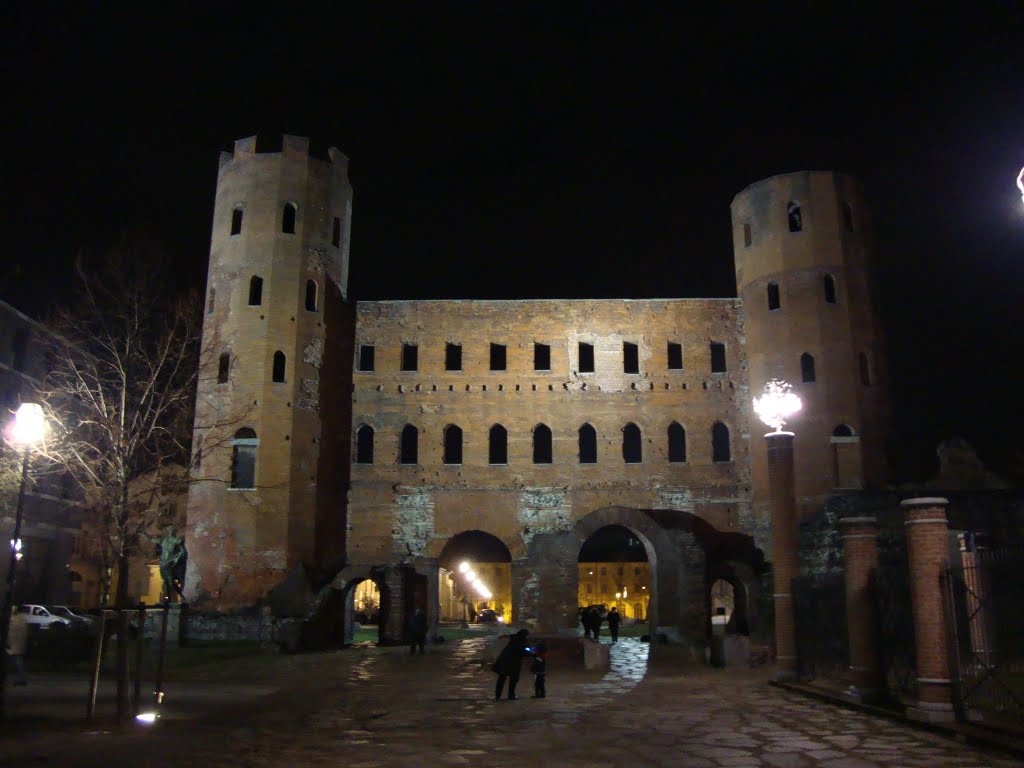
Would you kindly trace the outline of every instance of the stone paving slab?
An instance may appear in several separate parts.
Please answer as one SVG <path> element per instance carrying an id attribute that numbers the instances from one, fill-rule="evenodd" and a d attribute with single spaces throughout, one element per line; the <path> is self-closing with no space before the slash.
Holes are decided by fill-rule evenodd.
<path id="1" fill-rule="evenodd" d="M 250 766 L 254 768 L 343 765 L 364 768 L 483 765 L 492 768 L 557 765 L 572 768 L 664 767 L 709 768 L 898 768 L 903 765 L 942 768 L 1009 768 L 1021 762 L 1001 753 L 989 752 L 769 686 L 768 671 L 713 670 L 706 667 L 648 667 L 646 645 L 627 639 L 612 648 L 612 668 L 607 674 L 551 669 L 546 700 L 530 699 L 531 679 L 523 676 L 519 701 L 493 701 L 494 676 L 488 669 L 496 649 L 483 640 L 467 639 L 413 658 L 397 649 L 329 655 L 297 662 L 294 683 L 228 716 L 161 723 L 149 732 L 76 734 L 63 737 L 59 745 L 47 744 L 44 734 L 2 743 L 3 765 L 112 766 Z"/>

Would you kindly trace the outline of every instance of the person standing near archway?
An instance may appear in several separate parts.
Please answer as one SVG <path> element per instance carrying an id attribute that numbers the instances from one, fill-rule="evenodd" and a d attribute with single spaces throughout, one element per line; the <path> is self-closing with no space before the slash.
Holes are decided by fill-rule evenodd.
<path id="1" fill-rule="evenodd" d="M 619 613 L 616 607 L 613 607 L 609 612 L 606 617 L 611 637 L 612 643 L 617 643 L 621 618 Z"/>
<path id="2" fill-rule="evenodd" d="M 495 690 L 495 701 L 500 700 L 506 680 L 508 680 L 508 700 L 517 700 L 516 688 L 521 671 L 521 665 L 523 658 L 531 653 L 526 646 L 529 630 L 521 629 L 511 635 L 507 644 L 502 650 L 491 669 L 498 675 Z"/>

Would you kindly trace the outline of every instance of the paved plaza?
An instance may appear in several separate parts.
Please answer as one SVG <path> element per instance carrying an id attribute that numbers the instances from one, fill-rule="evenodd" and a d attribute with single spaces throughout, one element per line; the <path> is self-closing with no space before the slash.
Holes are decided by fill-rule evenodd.
<path id="1" fill-rule="evenodd" d="M 1021 761 L 1006 754 L 963 745 L 949 739 L 817 701 L 767 685 L 769 670 L 717 670 L 655 659 L 648 669 L 648 646 L 630 638 L 612 648 L 612 668 L 607 674 L 551 668 L 546 700 L 531 699 L 532 678 L 522 677 L 518 701 L 493 701 L 494 676 L 488 668 L 501 642 L 487 638 L 474 638 L 433 647 L 427 655 L 410 657 L 403 648 L 355 649 L 333 653 L 281 658 L 275 667 L 276 685 L 234 686 L 233 698 L 193 715 L 171 704 L 190 684 L 169 684 L 167 717 L 150 730 L 120 733 L 66 729 L 57 735 L 35 721 L 35 727 L 16 738 L 6 729 L 0 762 L 5 766 L 39 765 L 230 766 L 345 766 L 359 768 L 468 765 L 517 768 L 546 765 L 591 768 L 619 766 L 742 767 L 749 766 L 853 768 L 1019 766 Z M 204 687 L 216 688 L 217 680 L 205 680 Z M 9 702 L 16 709 L 19 692 Z"/>

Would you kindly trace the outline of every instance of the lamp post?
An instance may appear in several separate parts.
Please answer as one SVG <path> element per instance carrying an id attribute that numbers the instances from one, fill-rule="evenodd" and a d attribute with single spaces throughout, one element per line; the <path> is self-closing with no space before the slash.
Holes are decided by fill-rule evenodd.
<path id="1" fill-rule="evenodd" d="M 776 677 L 781 680 L 796 677 L 797 661 L 792 591 L 792 581 L 799 575 L 793 447 L 794 433 L 782 430 L 786 420 L 801 409 L 801 403 L 789 384 L 776 378 L 766 384 L 763 396 L 754 400 L 754 410 L 765 424 L 774 429 L 765 436 L 767 448 L 773 549 L 775 639 L 778 671 Z"/>
<path id="2" fill-rule="evenodd" d="M 17 409 L 14 423 L 9 431 L 9 441 L 23 449 L 21 479 L 14 527 L 10 542 L 11 546 L 2 615 L 0 613 L 0 648 L 3 652 L 4 663 L 0 664 L 0 716 L 5 715 L 6 653 L 12 611 L 17 562 L 21 557 L 21 530 L 26 493 L 31 447 L 42 440 L 45 434 L 45 422 L 41 406 L 33 403 L 24 403 Z"/>

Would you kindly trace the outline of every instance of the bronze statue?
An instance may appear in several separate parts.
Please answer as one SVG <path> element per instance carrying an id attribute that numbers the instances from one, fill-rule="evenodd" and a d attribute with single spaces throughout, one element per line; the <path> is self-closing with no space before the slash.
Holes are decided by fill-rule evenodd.
<path id="1" fill-rule="evenodd" d="M 163 584 L 163 589 L 166 601 L 170 601 L 176 592 L 184 602 L 183 588 L 187 562 L 187 552 L 183 538 L 178 536 L 175 528 L 171 528 L 159 543 L 160 551 L 159 569 Z"/>

